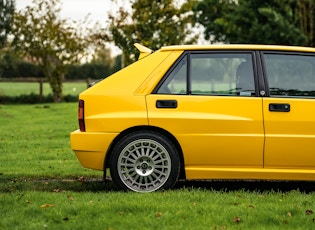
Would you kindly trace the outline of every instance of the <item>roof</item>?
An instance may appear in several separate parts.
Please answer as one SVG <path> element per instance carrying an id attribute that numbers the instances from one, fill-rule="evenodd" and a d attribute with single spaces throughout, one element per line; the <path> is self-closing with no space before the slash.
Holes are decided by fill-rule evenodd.
<path id="1" fill-rule="evenodd" d="M 173 51 L 194 50 L 275 50 L 280 51 L 278 50 L 285 51 L 289 51 L 310 52 L 314 52 L 315 54 L 315 48 L 298 46 L 293 46 L 273 45 L 258 45 L 238 44 L 223 44 L 221 45 L 182 45 L 166 46 L 161 48 L 161 51 L 168 51 L 175 50 Z"/>

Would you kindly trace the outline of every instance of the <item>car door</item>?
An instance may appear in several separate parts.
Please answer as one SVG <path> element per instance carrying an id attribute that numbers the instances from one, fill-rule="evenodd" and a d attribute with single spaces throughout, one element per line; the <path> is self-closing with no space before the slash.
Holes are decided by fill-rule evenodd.
<path id="1" fill-rule="evenodd" d="M 264 164 L 265 168 L 278 168 L 282 169 L 286 168 L 295 169 L 315 169 L 315 153 L 314 149 L 315 143 L 315 55 L 307 53 L 292 53 L 262 52 L 265 71 L 268 80 L 269 90 L 270 97 L 263 98 L 264 116 L 264 121 L 266 137 L 265 142 Z"/>
<path id="2" fill-rule="evenodd" d="M 172 134 L 178 141 L 183 151 L 186 168 L 191 167 L 248 167 L 263 168 L 263 154 L 264 134 L 262 116 L 262 98 L 258 97 L 254 86 L 258 84 L 254 79 L 254 53 L 250 52 L 186 52 L 169 71 L 153 93 L 146 98 L 147 102 L 149 124 L 163 129 Z"/>

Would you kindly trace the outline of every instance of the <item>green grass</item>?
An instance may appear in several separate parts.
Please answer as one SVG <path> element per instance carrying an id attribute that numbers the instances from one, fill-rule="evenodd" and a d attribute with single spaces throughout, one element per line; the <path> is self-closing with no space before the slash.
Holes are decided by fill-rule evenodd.
<path id="1" fill-rule="evenodd" d="M 29 94 L 33 93 L 38 95 L 40 91 L 40 87 L 39 83 L 33 82 L 29 83 L 21 82 L 0 82 L 0 95 L 9 96 L 29 95 Z M 83 82 L 69 82 L 63 83 L 63 95 L 77 95 L 81 92 L 85 90 L 87 87 L 87 83 Z M 43 83 L 43 92 L 44 96 L 46 96 L 52 93 L 50 88 L 49 83 Z"/>
<path id="2" fill-rule="evenodd" d="M 312 215 L 307 215 L 308 209 L 314 207 L 311 196 L 296 192 L 292 192 L 285 194 L 280 194 L 273 192 L 263 194 L 254 192 L 248 193 L 241 191 L 229 193 L 203 190 L 193 190 L 184 189 L 177 191 L 157 192 L 149 194 L 142 194 L 113 192 L 101 193 L 85 192 L 79 193 L 71 191 L 57 192 L 22 191 L 9 194 L 1 194 L 1 219 L 0 228 L 7 229 L 122 229 L 313 229 L 315 224 Z"/>
<path id="3" fill-rule="evenodd" d="M 81 167 L 70 147 L 69 138 L 69 133 L 77 128 L 77 103 L 64 103 L 60 104 L 16 105 L 0 105 L 0 229 L 311 229 L 315 228 L 315 199 L 314 186 L 311 182 L 303 186 L 312 186 L 306 193 L 297 189 L 301 186 L 286 182 L 278 184 L 259 182 L 242 183 L 238 182 L 216 182 L 181 183 L 172 190 L 143 194 L 116 191 L 113 185 L 109 181 L 105 187 L 101 181 L 102 172 L 85 169 Z"/>
<path id="4" fill-rule="evenodd" d="M 23 175 L 35 177 L 39 175 L 46 175 L 50 177 L 66 176 L 67 177 L 79 172 L 95 172 L 91 170 L 82 170 L 74 156 L 70 148 L 69 133 L 78 128 L 77 119 L 77 103 L 65 103 L 61 104 L 49 104 L 9 106 L 4 105 L 0 106 L 0 120 L 1 124 L 0 135 L 0 147 L 1 151 L 0 160 L 1 164 L 0 171 L 9 176 L 23 176 Z"/>

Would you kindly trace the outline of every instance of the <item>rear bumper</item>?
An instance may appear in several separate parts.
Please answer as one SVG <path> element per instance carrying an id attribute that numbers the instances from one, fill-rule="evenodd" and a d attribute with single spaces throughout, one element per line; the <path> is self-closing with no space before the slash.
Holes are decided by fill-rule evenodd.
<path id="1" fill-rule="evenodd" d="M 70 134 L 71 147 L 83 167 L 93 169 L 100 170 L 104 170 L 104 162 L 106 155 L 107 150 L 114 139 L 119 133 L 108 133 L 86 132 L 81 132 L 80 130 L 76 130 Z"/>

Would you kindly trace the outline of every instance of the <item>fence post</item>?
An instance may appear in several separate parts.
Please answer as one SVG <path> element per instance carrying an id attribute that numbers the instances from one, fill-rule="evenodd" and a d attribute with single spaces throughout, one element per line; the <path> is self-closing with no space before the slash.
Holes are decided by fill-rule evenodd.
<path id="1" fill-rule="evenodd" d="M 39 98 L 41 102 L 43 98 L 43 78 L 40 78 L 39 83 Z"/>

